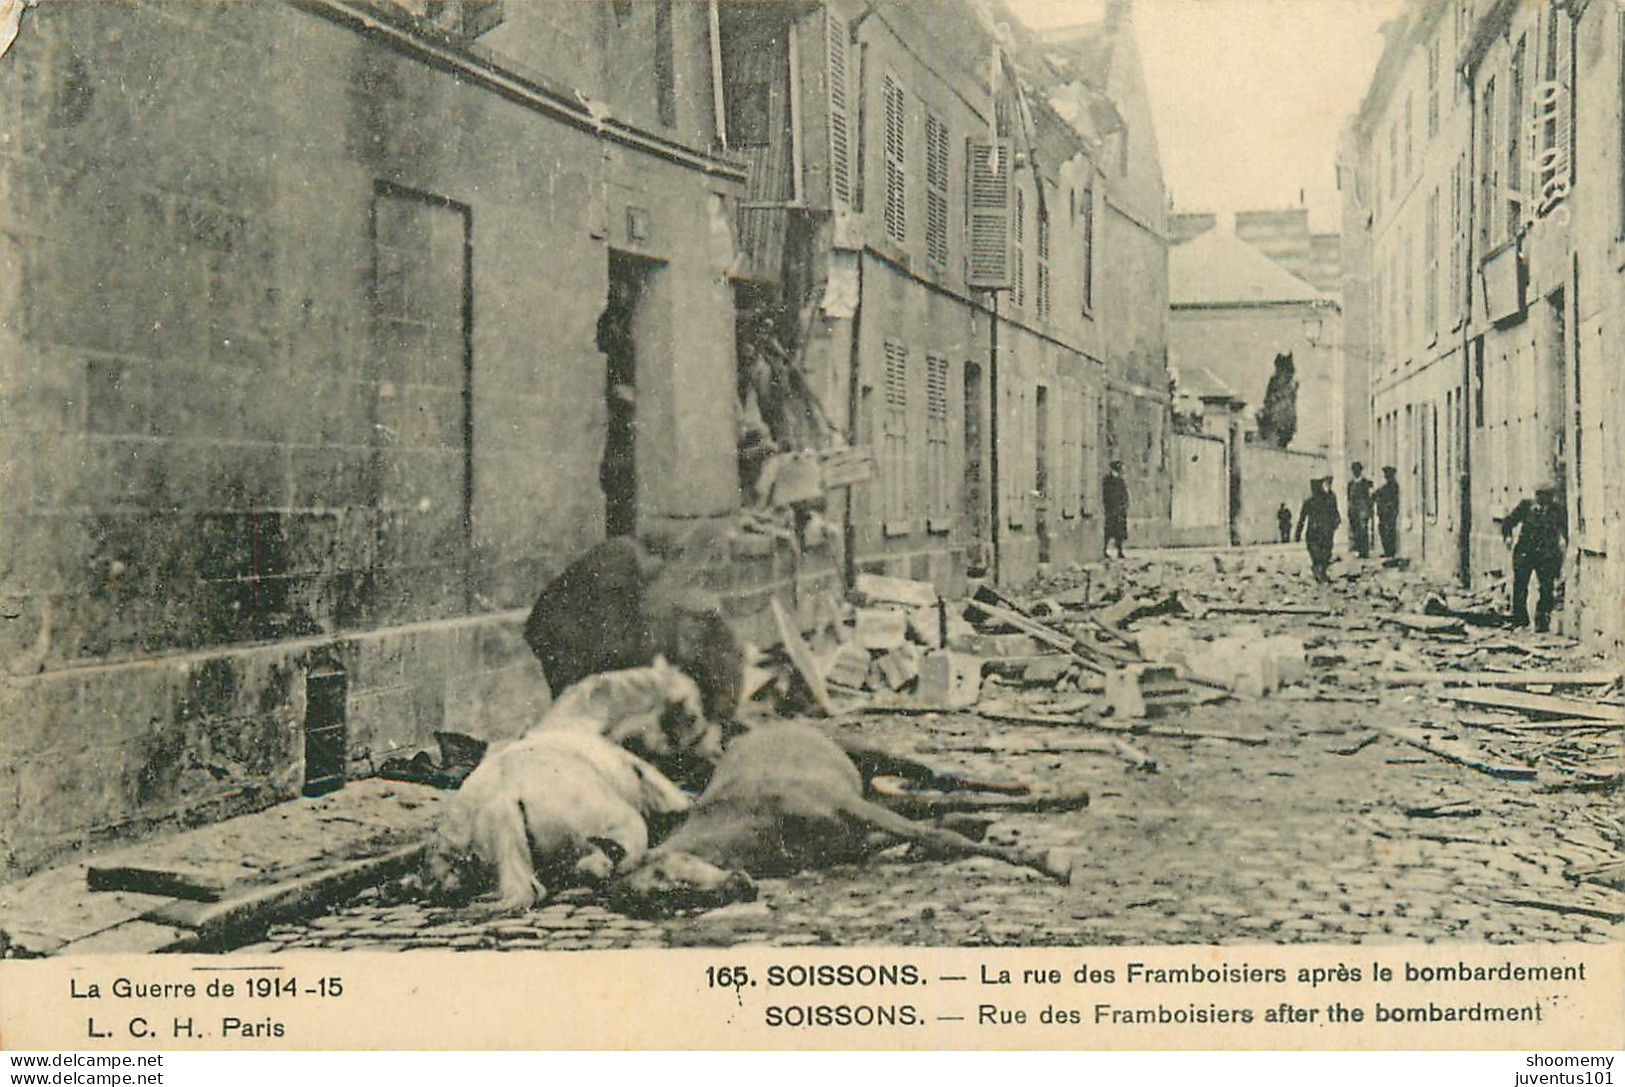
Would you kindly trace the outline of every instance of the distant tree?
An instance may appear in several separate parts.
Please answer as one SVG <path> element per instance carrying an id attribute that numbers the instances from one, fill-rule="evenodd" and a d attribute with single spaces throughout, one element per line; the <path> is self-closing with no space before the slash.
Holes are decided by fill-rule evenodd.
<path id="1" fill-rule="evenodd" d="M 1259 440 L 1279 448 L 1286 449 L 1296 433 L 1297 421 L 1296 399 L 1298 390 L 1292 353 L 1277 354 L 1274 363 L 1274 371 L 1267 385 L 1263 404 L 1257 416 Z"/>

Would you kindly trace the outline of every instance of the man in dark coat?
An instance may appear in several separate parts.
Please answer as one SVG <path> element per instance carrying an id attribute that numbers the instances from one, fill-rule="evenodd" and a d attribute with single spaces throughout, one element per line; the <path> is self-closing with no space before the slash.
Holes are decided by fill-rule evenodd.
<path id="1" fill-rule="evenodd" d="M 1276 514 L 1280 543 L 1290 543 L 1292 539 L 1293 527 L 1293 519 L 1288 505 L 1283 501 L 1278 507 Z"/>
<path id="2" fill-rule="evenodd" d="M 1374 497 L 1374 508 L 1384 558 L 1393 558 L 1398 552 L 1398 538 L 1399 488 L 1396 477 L 1397 473 L 1395 467 L 1385 466 L 1382 470 L 1384 474 L 1384 483 L 1376 491 Z"/>
<path id="3" fill-rule="evenodd" d="M 1337 529 L 1341 523 L 1341 516 L 1333 493 L 1330 488 L 1331 477 L 1311 480 L 1311 492 L 1301 509 L 1296 532 L 1297 538 L 1305 541 L 1310 556 L 1313 575 L 1316 581 L 1329 582 L 1328 570 Z"/>
<path id="4" fill-rule="evenodd" d="M 1109 556 L 1111 545 L 1115 540 L 1118 558 L 1123 558 L 1123 545 L 1127 535 L 1128 513 L 1128 494 L 1120 460 L 1112 460 L 1109 466 L 1109 471 L 1102 481 L 1102 501 L 1104 517 L 1104 554 Z"/>
<path id="5" fill-rule="evenodd" d="M 1363 476 L 1363 465 L 1356 461 L 1352 466 L 1352 477 L 1347 486 L 1347 497 L 1349 516 L 1350 549 L 1361 558 L 1369 557 L 1371 542 L 1371 521 L 1373 510 L 1373 482 Z"/>
<path id="6" fill-rule="evenodd" d="M 1537 489 L 1534 501 L 1525 498 L 1500 522 L 1503 539 L 1510 545 L 1514 529 L 1521 527 L 1513 553 L 1512 624 L 1518 627 L 1528 625 L 1527 596 L 1531 574 L 1537 578 L 1539 589 L 1535 617 L 1535 630 L 1543 632 L 1547 630 L 1554 603 L 1556 581 L 1560 571 L 1568 537 L 1566 510 L 1558 498 L 1556 486 L 1546 485 Z"/>

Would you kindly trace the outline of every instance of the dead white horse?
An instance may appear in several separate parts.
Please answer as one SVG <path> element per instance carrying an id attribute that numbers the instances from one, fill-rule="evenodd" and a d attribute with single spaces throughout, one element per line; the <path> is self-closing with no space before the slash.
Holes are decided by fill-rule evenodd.
<path id="1" fill-rule="evenodd" d="M 595 733 L 643 758 L 677 780 L 703 782 L 722 755 L 723 735 L 720 726 L 706 718 L 698 685 L 688 676 L 658 655 L 650 666 L 590 675 L 562 691 L 530 733 L 561 730 Z"/>
<path id="2" fill-rule="evenodd" d="M 461 901 L 495 882 L 495 910 L 508 911 L 527 909 L 547 897 L 551 886 L 605 883 L 614 873 L 638 866 L 648 850 L 648 817 L 686 812 L 692 800 L 653 765 L 592 731 L 561 728 L 538 730 L 493 750 L 465 781 L 450 802 L 430 845 L 425 871 L 427 887 L 432 896 Z"/>

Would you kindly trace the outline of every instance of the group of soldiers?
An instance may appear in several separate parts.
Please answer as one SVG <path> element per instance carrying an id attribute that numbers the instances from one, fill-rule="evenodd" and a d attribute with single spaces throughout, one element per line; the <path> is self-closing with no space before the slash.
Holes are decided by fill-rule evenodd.
<path id="1" fill-rule="evenodd" d="M 1512 626 L 1528 626 L 1527 596 L 1531 577 L 1539 583 L 1534 625 L 1536 631 L 1547 631 L 1556 599 L 1556 587 L 1568 538 L 1567 516 L 1556 485 L 1548 483 L 1536 488 L 1534 499 L 1523 499 L 1507 516 L 1497 519 L 1503 538 L 1513 551 Z M 1356 461 L 1346 490 L 1349 515 L 1348 533 L 1350 550 L 1362 559 L 1371 556 L 1373 521 L 1384 560 L 1398 555 L 1399 486 L 1395 467 L 1383 467 L 1384 482 L 1378 487 L 1364 475 L 1364 466 Z M 1276 513 L 1283 543 L 1293 539 L 1305 542 L 1316 581 L 1327 582 L 1336 532 L 1343 522 L 1329 476 L 1311 479 L 1309 495 L 1301 507 L 1294 534 L 1290 510 L 1283 502 Z"/>

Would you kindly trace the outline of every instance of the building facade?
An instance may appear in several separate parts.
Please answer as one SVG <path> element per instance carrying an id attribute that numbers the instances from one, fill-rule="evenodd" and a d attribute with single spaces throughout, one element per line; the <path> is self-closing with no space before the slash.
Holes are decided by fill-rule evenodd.
<path id="1" fill-rule="evenodd" d="M 641 532 L 735 510 L 733 224 L 745 169 L 715 153 L 705 7 L 679 4 L 428 5 L 311 3 L 64 5 L 32 9 L 0 67 L 4 117 L 0 298 L 0 593 L 6 612 L 0 683 L 0 827 L 9 872 L 83 843 L 265 805 L 346 772 L 366 772 L 393 749 L 429 746 L 441 728 L 487 737 L 524 728 L 547 698 L 545 679 L 519 636 L 525 612 L 548 577 L 622 521 Z M 614 399 L 637 413 L 617 469 L 606 472 Z M 310 746 L 313 734 L 341 726 L 331 750 Z"/>
<path id="2" fill-rule="evenodd" d="M 1620 351 L 1622 191 L 1620 164 L 1623 24 L 1618 4 L 1445 0 L 1412 5 L 1390 28 L 1388 46 L 1347 141 L 1343 171 L 1349 219 L 1364 223 L 1368 274 L 1345 289 L 1360 291 L 1366 316 L 1373 460 L 1397 466 L 1402 486 L 1401 546 L 1438 572 L 1452 571 L 1468 585 L 1491 583 L 1511 573 L 1498 519 L 1543 482 L 1560 486 L 1569 512 L 1568 600 L 1557 621 L 1562 629 L 1599 645 L 1619 646 L 1622 630 L 1618 433 L 1611 421 L 1622 405 L 1620 382 L 1605 361 Z"/>
<path id="3" fill-rule="evenodd" d="M 1164 291 L 1166 279 L 1160 168 L 1132 58 L 1119 61 L 1127 105 L 1083 114 L 1078 103 L 1115 103 L 1100 57 L 1132 54 L 1132 29 L 1125 5 L 1088 34 L 1102 49 L 1080 61 L 1065 42 L 1040 44 L 996 4 L 831 3 L 802 6 L 720 5 L 722 98 L 728 144 L 753 162 L 740 227 L 748 302 L 806 378 L 807 404 L 788 415 L 816 421 L 773 435 L 792 444 L 846 443 L 873 451 L 875 478 L 831 497 L 844 526 L 848 567 L 928 579 L 950 592 L 968 569 L 1019 582 L 1046 564 L 1081 561 L 1100 553 L 1099 478 L 1112 455 L 1129 467 L 1138 537 L 1154 538 L 1167 521 Z M 1144 120 L 1131 151 L 1121 136 L 1124 113 Z M 1082 64 L 1096 83 L 1075 77 Z"/>

